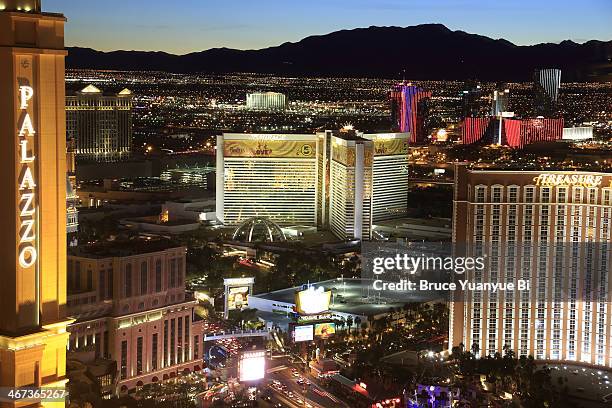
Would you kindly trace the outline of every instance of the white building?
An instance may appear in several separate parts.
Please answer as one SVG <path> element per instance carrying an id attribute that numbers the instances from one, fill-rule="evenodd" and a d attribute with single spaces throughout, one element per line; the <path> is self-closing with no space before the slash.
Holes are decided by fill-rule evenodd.
<path id="1" fill-rule="evenodd" d="M 257 110 L 285 110 L 287 105 L 287 99 L 285 95 L 281 93 L 273 92 L 258 92 L 254 93 L 247 94 L 246 99 L 246 105 L 248 109 Z"/>

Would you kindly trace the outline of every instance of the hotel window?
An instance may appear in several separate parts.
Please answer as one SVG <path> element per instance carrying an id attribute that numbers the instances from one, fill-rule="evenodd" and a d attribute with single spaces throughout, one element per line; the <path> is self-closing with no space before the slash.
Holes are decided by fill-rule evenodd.
<path id="1" fill-rule="evenodd" d="M 162 263 L 160 259 L 158 259 L 157 261 L 156 259 L 155 272 L 155 278 L 156 292 L 161 292 L 162 290 Z"/>
<path id="2" fill-rule="evenodd" d="M 549 187 L 542 187 L 541 190 L 541 202 L 544 203 L 548 203 L 550 202 L 550 198 L 551 188 Z"/>
<path id="3" fill-rule="evenodd" d="M 95 357 L 98 358 L 100 357 L 101 349 L 100 350 L 101 344 L 101 336 L 99 332 L 95 334 L 95 342 L 94 340 L 95 346 Z"/>
<path id="4" fill-rule="evenodd" d="M 137 375 L 141 375 L 143 371 L 142 357 L 143 353 L 143 337 L 138 337 L 137 340 L 137 345 L 136 366 L 136 373 Z"/>
<path id="5" fill-rule="evenodd" d="M 573 203 L 581 203 L 582 201 L 582 192 L 583 188 L 581 187 L 574 187 L 573 190 Z"/>
<path id="6" fill-rule="evenodd" d="M 106 279 L 105 270 L 101 269 L 99 273 L 98 292 L 99 300 L 103 300 L 106 299 Z"/>
<path id="7" fill-rule="evenodd" d="M 121 349 L 120 370 L 120 377 L 122 380 L 127 378 L 127 346 L 128 348 L 127 340 L 123 340 L 121 343 Z"/>
<path id="8" fill-rule="evenodd" d="M 594 188 L 589 188 L 588 191 L 588 203 L 591 204 L 596 204 L 597 202 L 597 190 Z"/>
<path id="9" fill-rule="evenodd" d="M 105 330 L 103 334 L 103 343 L 104 341 L 103 348 L 103 354 L 105 358 L 109 358 L 110 354 L 109 353 L 109 332 Z"/>
<path id="10" fill-rule="evenodd" d="M 566 203 L 567 199 L 567 187 L 558 187 L 557 192 L 557 202 L 560 203 Z"/>
<path id="11" fill-rule="evenodd" d="M 502 201 L 502 191 L 503 187 L 499 186 L 493 186 L 492 189 L 492 202 L 499 203 Z"/>
<path id="12" fill-rule="evenodd" d="M 158 334 L 156 333 L 152 335 L 152 340 L 151 367 L 153 371 L 157 370 L 158 366 L 157 367 L 158 351 Z"/>
<path id="13" fill-rule="evenodd" d="M 611 190 L 607 188 L 603 189 L 603 205 L 606 206 L 610 206 L 611 204 Z"/>
<path id="14" fill-rule="evenodd" d="M 508 194 L 509 198 L 508 201 L 512 203 L 514 203 L 518 202 L 518 194 L 519 190 L 518 186 L 510 186 L 508 189 Z"/>
<path id="15" fill-rule="evenodd" d="M 93 273 L 91 269 L 88 269 L 87 272 L 87 291 L 92 291 L 93 289 Z"/>
<path id="16" fill-rule="evenodd" d="M 476 200 L 474 201 L 481 203 L 485 202 L 485 198 L 486 188 L 485 186 L 477 186 L 476 189 Z"/>
<path id="17" fill-rule="evenodd" d="M 142 262 L 141 264 L 140 279 L 140 294 L 143 295 L 147 293 L 148 283 L 148 273 L 147 262 Z"/>
<path id="18" fill-rule="evenodd" d="M 525 202 L 529 203 L 533 203 L 534 202 L 535 194 L 535 187 L 533 186 L 526 186 L 525 189 Z"/>
<path id="19" fill-rule="evenodd" d="M 125 297 L 131 297 L 132 295 L 132 265 L 128 263 L 125 267 L 124 284 L 124 293 Z"/>
<path id="20" fill-rule="evenodd" d="M 176 364 L 175 346 L 176 332 L 176 323 L 175 319 L 171 319 L 170 324 L 170 365 L 172 365 Z"/>
<path id="21" fill-rule="evenodd" d="M 178 324 L 177 351 L 178 356 L 177 357 L 178 363 L 182 363 L 183 361 L 183 319 L 182 317 L 178 317 Z"/>
<path id="22" fill-rule="evenodd" d="M 195 336 L 194 337 L 194 359 L 198 359 L 199 357 L 199 336 L 197 335 Z"/>
<path id="23" fill-rule="evenodd" d="M 170 287 L 172 288 L 176 287 L 176 273 L 177 259 L 175 258 L 170 260 Z"/>
<path id="24" fill-rule="evenodd" d="M 189 359 L 189 354 L 190 346 L 189 342 L 190 336 L 190 318 L 189 316 L 185 316 L 185 325 L 184 346 L 184 361 L 188 361 Z"/>
<path id="25" fill-rule="evenodd" d="M 107 299 L 112 299 L 114 295 L 114 279 L 113 277 L 114 273 L 112 267 L 108 269 L 107 268 L 108 278 L 108 294 Z"/>
<path id="26" fill-rule="evenodd" d="M 169 342 L 168 335 L 168 320 L 164 320 L 164 329 L 163 358 L 163 362 L 162 367 L 164 367 L 168 365 L 168 340 Z"/>

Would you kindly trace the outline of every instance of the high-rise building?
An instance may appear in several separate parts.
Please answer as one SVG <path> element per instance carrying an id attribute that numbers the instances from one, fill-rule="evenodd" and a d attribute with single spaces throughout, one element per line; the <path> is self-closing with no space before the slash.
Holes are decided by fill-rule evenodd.
<path id="1" fill-rule="evenodd" d="M 64 30 L 65 16 L 58 14 L 41 12 L 40 0 L 3 0 L 0 13 L 0 132 L 3 136 L 0 163 L 3 175 L 0 179 L 0 193 L 3 218 L 3 231 L 0 248 L 0 268 L 2 272 L 2 284 L 0 290 L 0 374 L 0 387 L 7 389 L 26 387 L 66 387 L 66 347 L 68 340 L 66 326 L 72 321 L 66 318 L 66 151 L 64 100 L 65 94 L 64 69 Z M 62 402 L 43 402 L 44 406 L 65 406 Z M 2 404 L 4 406 L 24 406 L 23 401 Z M 36 400 L 26 404 L 36 405 Z"/>
<path id="2" fill-rule="evenodd" d="M 461 92 L 462 108 L 462 118 L 471 117 L 477 117 L 481 115 L 481 109 L 483 108 L 481 99 L 483 94 L 481 86 L 476 84 L 472 82 L 468 82 L 465 87 L 465 89 Z"/>
<path id="3" fill-rule="evenodd" d="M 257 110 L 285 110 L 287 106 L 287 100 L 285 95 L 281 93 L 273 92 L 257 92 L 247 94 L 246 99 L 246 105 L 248 109 Z"/>
<path id="4" fill-rule="evenodd" d="M 79 198 L 77 194 L 76 175 L 76 166 L 74 152 L 74 140 L 67 140 L 67 155 L 66 159 L 67 165 L 67 178 L 66 191 L 67 195 L 66 200 L 67 215 L 66 228 L 68 245 L 73 246 L 77 244 L 78 222 L 78 212 Z"/>
<path id="5" fill-rule="evenodd" d="M 373 141 L 372 186 L 372 220 L 375 224 L 380 221 L 407 216 L 408 178 L 408 133 L 379 133 L 377 134 L 362 134 L 362 138 Z"/>
<path id="6" fill-rule="evenodd" d="M 535 71 L 534 76 L 534 87 L 535 115 L 550 116 L 557 114 L 557 105 L 561 83 L 561 69 L 540 69 Z"/>
<path id="7" fill-rule="evenodd" d="M 281 225 L 317 225 L 317 215 L 318 139 L 316 135 L 278 134 L 233 134 L 227 133 L 217 137 L 217 180 L 216 185 L 217 219 L 227 225 L 236 225 L 250 218 L 257 216 L 267 218 Z"/>
<path id="8" fill-rule="evenodd" d="M 504 90 L 495 90 L 493 93 L 492 103 L 491 110 L 491 116 L 499 118 L 504 112 L 508 111 L 510 95 L 509 88 Z"/>
<path id="9" fill-rule="evenodd" d="M 185 264 L 186 248 L 175 246 L 165 240 L 137 240 L 127 242 L 116 242 L 71 248 L 68 258 L 68 312 L 78 320 L 67 328 L 70 335 L 69 351 L 89 350 L 95 352 L 95 357 L 117 361 L 118 375 L 117 394 L 122 395 L 142 385 L 166 380 L 180 374 L 198 371 L 203 368 L 203 322 L 194 313 L 195 300 L 185 293 Z"/>
<path id="10" fill-rule="evenodd" d="M 372 214 L 372 198 L 373 194 L 372 187 L 372 170 L 374 147 L 373 141 L 357 136 L 353 133 L 341 133 L 331 136 L 329 203 L 329 228 L 339 238 L 348 240 L 355 239 L 369 240 L 371 236 Z"/>
<path id="11" fill-rule="evenodd" d="M 431 91 L 426 91 L 412 84 L 401 84 L 395 86 L 390 93 L 392 121 L 394 128 L 400 132 L 406 132 L 410 133 L 410 144 L 424 143 L 426 139 L 426 120 L 428 113 L 428 102 L 432 95 Z"/>
<path id="12" fill-rule="evenodd" d="M 282 225 L 307 225 L 329 228 L 341 238 L 355 239 L 354 227 L 360 232 L 356 235 L 368 240 L 372 222 L 405 216 L 407 209 L 407 194 L 408 184 L 407 169 L 408 133 L 362 134 L 349 128 L 341 131 L 327 131 L 312 135 L 282 134 L 224 134 L 217 138 L 217 219 L 227 225 L 236 225 L 252 217 L 263 217 Z M 360 215 L 355 219 L 355 210 Z"/>
<path id="13" fill-rule="evenodd" d="M 538 359 L 565 360 L 610 367 L 612 363 L 612 350 L 609 343 L 609 330 L 612 314 L 610 298 L 612 280 L 610 279 L 612 202 L 612 175 L 605 173 L 550 171 L 469 170 L 465 164 L 456 166 L 455 179 L 453 242 L 461 256 L 484 257 L 485 267 L 482 271 L 472 270 L 460 278 L 476 283 L 515 284 L 515 290 L 486 291 L 470 290 L 455 292 L 450 307 L 449 347 L 462 345 L 483 355 L 502 353 L 507 346 L 519 355 L 531 355 Z M 519 280 L 528 281 L 528 290 L 518 290 Z"/>
<path id="14" fill-rule="evenodd" d="M 129 157 L 132 145 L 132 103 L 133 95 L 130 90 L 124 89 L 117 93 L 106 95 L 98 88 L 90 84 L 74 94 L 66 96 L 66 130 L 68 140 L 74 140 L 74 147 L 76 158 L 102 162 L 110 162 L 120 160 Z"/>
<path id="15" fill-rule="evenodd" d="M 469 117 L 464 119 L 462 131 L 462 140 L 464 144 L 470 144 L 478 142 L 489 144 L 497 144 L 507 146 L 514 148 L 522 148 L 527 145 L 538 142 L 561 140 L 563 135 L 563 126 L 564 122 L 562 118 L 551 118 L 547 119 L 541 118 L 517 119 L 501 115 L 497 118 L 486 117 L 474 118 Z"/>

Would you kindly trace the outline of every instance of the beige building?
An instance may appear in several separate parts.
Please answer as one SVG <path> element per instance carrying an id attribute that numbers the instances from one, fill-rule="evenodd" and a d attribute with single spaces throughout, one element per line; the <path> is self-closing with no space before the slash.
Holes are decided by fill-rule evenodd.
<path id="1" fill-rule="evenodd" d="M 197 302 L 185 293 L 185 247 L 173 247 L 168 241 L 160 239 L 136 239 L 128 242 L 106 243 L 102 245 L 82 246 L 71 249 L 68 259 L 68 312 L 78 320 L 67 328 L 70 334 L 69 351 L 94 350 L 95 357 L 115 360 L 119 371 L 117 393 L 122 394 L 134 390 L 139 386 L 172 378 L 179 374 L 199 371 L 202 367 L 203 350 L 202 321 L 197 319 L 193 310 Z"/>
<path id="2" fill-rule="evenodd" d="M 516 284 L 515 290 L 493 292 L 489 290 L 456 292 L 451 307 L 449 347 L 462 343 L 468 349 L 478 349 L 481 355 L 490 355 L 509 347 L 519 355 L 531 355 L 540 360 L 560 360 L 608 367 L 612 366 L 610 279 L 612 199 L 612 174 L 587 172 L 470 170 L 464 165 L 457 165 L 455 184 L 453 240 L 464 253 L 471 256 L 485 256 L 486 266 L 482 272 L 473 271 L 464 278 L 477 283 Z M 529 290 L 517 290 L 519 280 L 529 281 Z"/>
<path id="3" fill-rule="evenodd" d="M 0 123 L 1 144 L 0 163 L 2 174 L 0 181 L 0 206 L 3 216 L 3 233 L 0 238 L 0 269 L 3 275 L 0 295 L 0 387 L 65 387 L 66 345 L 68 340 L 66 310 L 66 163 L 64 92 L 64 15 L 41 12 L 39 0 L 4 0 L 0 9 Z M 65 406 L 62 402 L 44 402 L 45 406 Z M 7 402 L 2 406 L 24 406 L 23 402 L 13 404 Z"/>

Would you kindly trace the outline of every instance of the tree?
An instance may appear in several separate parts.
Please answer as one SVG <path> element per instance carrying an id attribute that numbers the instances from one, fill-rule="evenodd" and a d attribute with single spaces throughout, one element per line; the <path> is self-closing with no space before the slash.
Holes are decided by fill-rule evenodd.
<path id="1" fill-rule="evenodd" d="M 351 328 L 353 325 L 353 317 L 350 315 L 349 315 L 346 320 L 349 335 L 350 335 L 351 329 Z"/>

